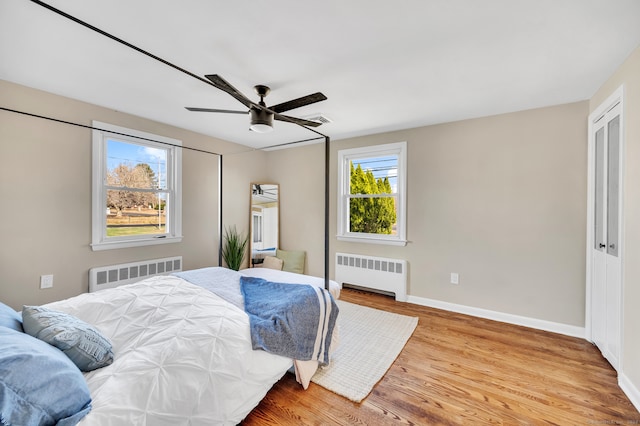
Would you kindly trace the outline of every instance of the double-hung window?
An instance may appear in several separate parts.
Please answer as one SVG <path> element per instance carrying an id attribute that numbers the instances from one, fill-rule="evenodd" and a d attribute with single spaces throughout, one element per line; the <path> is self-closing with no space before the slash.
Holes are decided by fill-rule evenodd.
<path id="1" fill-rule="evenodd" d="M 181 141 L 108 124 L 93 121 L 93 145 L 92 232 L 92 250 L 99 250 L 168 243 L 181 241 Z"/>
<path id="2" fill-rule="evenodd" d="M 338 151 L 338 239 L 345 241 L 363 242 L 398 245 L 406 245 L 406 142 L 388 144 L 342 150 Z"/>

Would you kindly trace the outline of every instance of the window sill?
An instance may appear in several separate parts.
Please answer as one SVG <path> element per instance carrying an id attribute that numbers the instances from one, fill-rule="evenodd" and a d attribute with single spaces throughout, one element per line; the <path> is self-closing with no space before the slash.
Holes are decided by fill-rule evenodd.
<path id="1" fill-rule="evenodd" d="M 408 241 L 400 239 L 389 239 L 370 237 L 357 236 L 353 236 L 337 235 L 337 240 L 341 241 L 357 243 L 376 244 L 385 245 L 402 246 L 406 246 Z"/>
<path id="2" fill-rule="evenodd" d="M 93 251 L 100 251 L 105 250 L 126 248 L 135 247 L 157 245 L 172 243 L 178 243 L 182 241 L 182 236 L 176 237 L 157 237 L 145 239 L 129 240 L 123 240 L 104 242 L 90 244 Z"/>

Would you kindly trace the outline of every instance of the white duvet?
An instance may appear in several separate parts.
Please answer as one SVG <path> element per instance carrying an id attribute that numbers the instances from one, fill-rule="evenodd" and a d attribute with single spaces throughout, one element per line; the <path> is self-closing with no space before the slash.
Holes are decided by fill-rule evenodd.
<path id="1" fill-rule="evenodd" d="M 215 293 L 225 300 L 243 310 L 244 300 L 240 288 L 240 276 L 255 277 L 262 278 L 268 281 L 293 284 L 306 284 L 321 288 L 325 288 L 325 282 L 323 278 L 294 273 L 266 268 L 253 268 L 236 271 L 220 267 L 209 267 L 176 273 L 179 276 L 192 283 Z M 297 382 L 301 384 L 306 391 L 313 376 L 319 367 L 319 362 L 312 360 L 292 360 Z M 340 294 L 340 287 L 335 281 L 329 280 L 329 291 L 336 301 Z M 337 323 L 332 337 L 331 352 L 339 345 L 339 327 Z"/>
<path id="2" fill-rule="evenodd" d="M 115 360 L 110 366 L 85 374 L 92 398 L 93 409 L 79 424 L 83 426 L 98 425 L 200 425 L 237 424 L 257 405 L 274 383 L 280 379 L 291 365 L 291 359 L 259 351 L 252 350 L 248 316 L 241 310 L 210 292 L 174 276 L 152 277 L 139 283 L 82 295 L 46 305 L 51 308 L 72 314 L 93 325 L 109 338 L 114 346 Z"/>

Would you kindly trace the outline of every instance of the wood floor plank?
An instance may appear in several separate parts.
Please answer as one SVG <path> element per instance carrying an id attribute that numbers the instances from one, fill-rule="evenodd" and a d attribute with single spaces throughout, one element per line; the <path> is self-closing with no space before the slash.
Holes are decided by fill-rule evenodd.
<path id="1" fill-rule="evenodd" d="M 595 347 L 585 340 L 411 304 L 397 302 L 389 297 L 357 290 L 343 289 L 341 299 L 349 302 L 419 318 L 418 326 L 402 352 L 368 397 L 358 404 L 331 392 L 313 383 L 305 392 L 290 374 L 285 375 L 241 424 L 246 425 L 459 425 L 465 424 L 538 425 L 640 424 L 640 415 L 618 386 L 616 373 Z"/>

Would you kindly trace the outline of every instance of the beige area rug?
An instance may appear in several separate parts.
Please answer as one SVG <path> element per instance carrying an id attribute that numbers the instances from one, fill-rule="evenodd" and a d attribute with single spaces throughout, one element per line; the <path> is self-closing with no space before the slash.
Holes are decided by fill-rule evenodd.
<path id="1" fill-rule="evenodd" d="M 418 318 L 401 315 L 358 305 L 338 300 L 340 329 L 339 334 L 339 344 L 328 366 L 320 369 L 312 378 L 313 382 L 326 388 L 355 402 L 361 402 L 371 391 L 375 385 L 384 375 L 391 366 L 402 350 L 417 326 Z"/>

